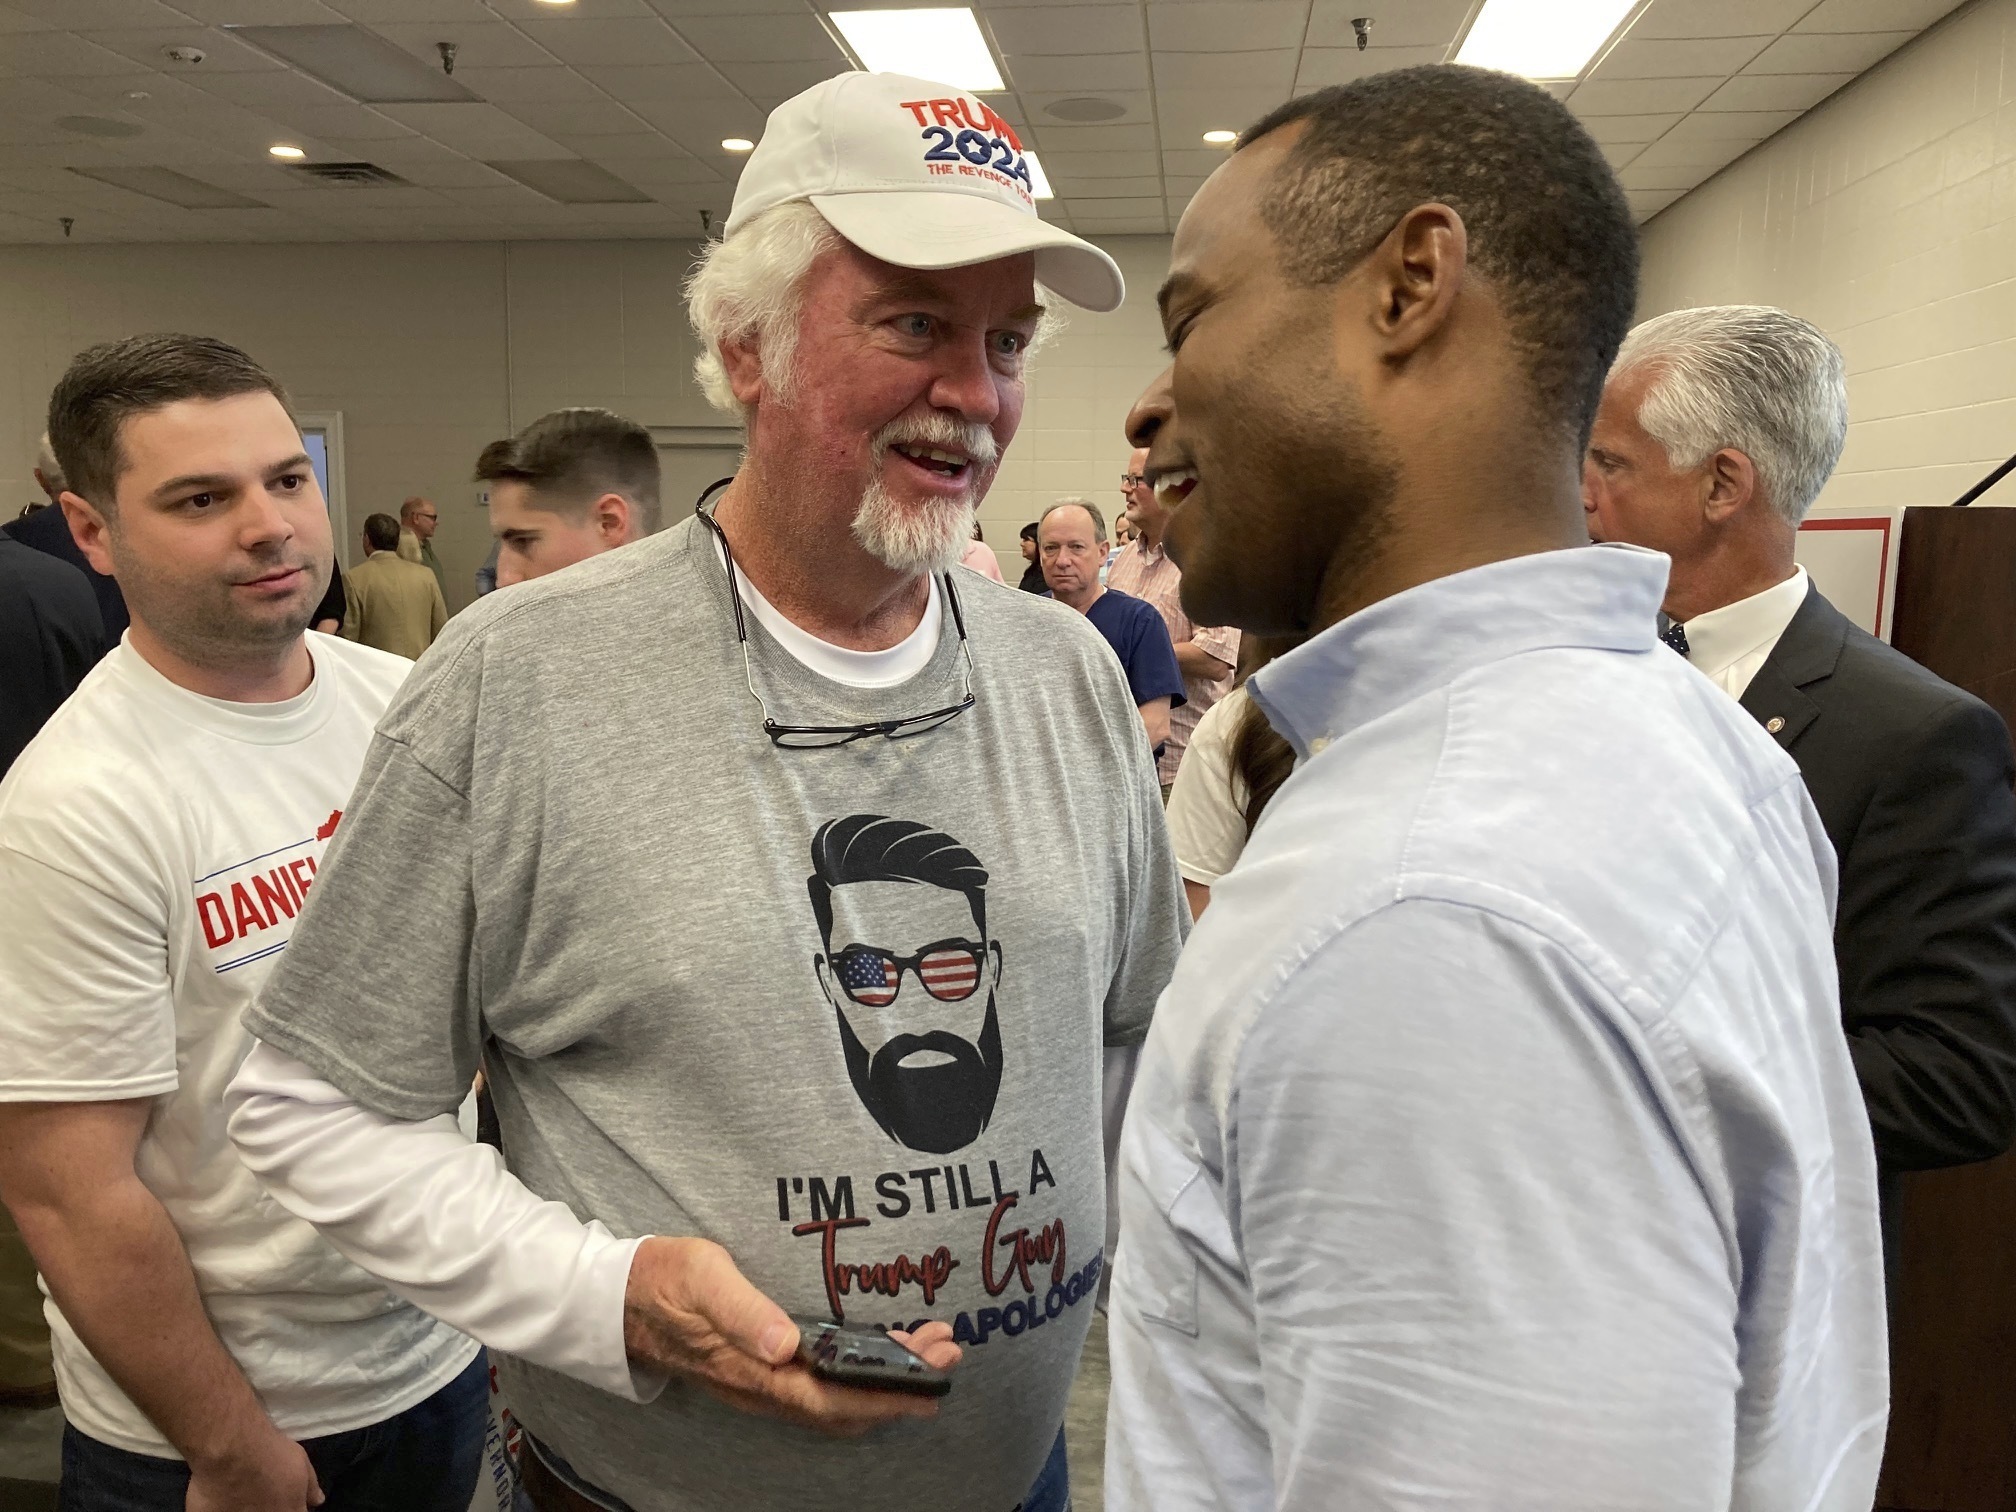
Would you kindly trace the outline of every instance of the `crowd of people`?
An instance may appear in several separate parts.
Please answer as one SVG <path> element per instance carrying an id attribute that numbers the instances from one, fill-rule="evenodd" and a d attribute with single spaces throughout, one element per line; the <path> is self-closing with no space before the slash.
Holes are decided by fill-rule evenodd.
<path id="1" fill-rule="evenodd" d="M 53 501 L 0 538 L 0 738 L 0 1201 L 0 1403 L 61 1394 L 66 1509 L 466 1512 L 478 1488 L 493 1387 L 524 1431 L 511 1493 L 529 1509 L 1069 1508 L 1063 1408 L 1095 1308 L 1111 1307 L 1105 1503 L 1121 1512 L 1426 1507 L 1867 1512 L 1888 1413 L 1884 1287 L 1898 1173 L 1998 1154 L 2016 1131 L 2016 766 L 1999 717 L 1847 622 L 1793 561 L 1796 529 L 1839 458 L 1848 416 L 1841 354 L 1808 322 L 1762 306 L 1679 311 L 1634 329 L 1636 228 L 1603 154 L 1551 94 L 1507 76 L 1436 65 L 1304 95 L 1252 127 L 1184 213 L 1158 300 L 1171 361 L 1125 419 L 1124 543 L 1093 497 L 1061 498 L 1022 531 L 1018 588 L 979 536 L 976 509 L 1016 432 L 1047 299 L 1110 311 L 1123 283 L 1108 254 L 1035 216 L 1013 133 L 979 100 L 926 80 L 849 73 L 778 108 L 688 286 L 701 389 L 744 428 L 736 476 L 666 529 L 650 432 L 602 409 L 562 409 L 483 449 L 495 588 L 449 619 L 426 498 L 363 522 L 364 559 L 337 583 L 328 512 L 278 378 L 209 336 L 141 335 L 79 353 L 54 389 L 37 477 Z M 939 1396 L 835 1380 L 800 1351 L 815 1320 L 875 1329 L 951 1382 Z M 988 168 L 920 156 L 927 118 L 988 143 Z"/>

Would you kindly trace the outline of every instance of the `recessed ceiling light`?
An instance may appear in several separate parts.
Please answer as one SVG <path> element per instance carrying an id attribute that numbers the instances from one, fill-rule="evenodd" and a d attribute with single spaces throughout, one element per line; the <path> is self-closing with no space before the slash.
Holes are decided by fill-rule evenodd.
<path id="1" fill-rule="evenodd" d="M 725 151 L 739 153 L 752 151 L 755 144 L 750 139 L 732 138 L 722 139 L 721 146 Z"/>
<path id="2" fill-rule="evenodd" d="M 1202 139 L 1205 143 L 1213 145 L 1229 145 L 1237 141 L 1237 132 L 1222 129 L 1208 131 L 1203 134 Z"/>
<path id="3" fill-rule="evenodd" d="M 839 11 L 828 14 L 866 69 L 938 80 L 957 88 L 983 92 L 1003 90 L 1003 79 L 970 8 Z"/>
<path id="4" fill-rule="evenodd" d="M 575 0 L 539 0 L 539 3 L 550 5 L 567 5 L 575 3 Z"/>
<path id="5" fill-rule="evenodd" d="M 1532 79 L 1575 79 L 1635 7 L 1636 0 L 1487 0 L 1463 41 L 1455 62 L 1514 73 Z"/>
<path id="6" fill-rule="evenodd" d="M 284 144 L 276 144 L 268 148 L 270 155 L 276 158 L 288 160 L 299 160 L 305 158 L 306 154 L 304 150 L 296 146 Z"/>
<path id="7" fill-rule="evenodd" d="M 1054 194 L 1043 169 L 1034 151 L 1025 151 L 1023 156 L 1031 175 L 1032 185 L 1032 197 L 1037 200 L 1048 200 L 1054 198 Z"/>

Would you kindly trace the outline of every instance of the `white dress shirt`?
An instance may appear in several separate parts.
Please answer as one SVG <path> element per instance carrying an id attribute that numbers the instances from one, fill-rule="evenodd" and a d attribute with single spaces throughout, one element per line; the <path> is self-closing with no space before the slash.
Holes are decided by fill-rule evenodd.
<path id="1" fill-rule="evenodd" d="M 1688 642 L 1688 660 L 1726 692 L 1739 701 L 1807 596 L 1810 578 L 1803 567 L 1797 567 L 1790 578 L 1769 589 L 1681 623 Z"/>
<path id="2" fill-rule="evenodd" d="M 1831 932 L 1834 856 L 1796 768 L 1747 714 L 1663 652 L 1653 630 L 1667 563 L 1633 548 L 1594 547 L 1516 558 L 1419 586 L 1353 615 L 1257 673 L 1248 689 L 1301 757 L 1199 924 L 1155 1013 L 1123 1135 L 1105 1495 L 1113 1512 L 1866 1512 L 1874 1493 L 1888 1400 L 1875 1164 L 1867 1117 L 1840 1025 Z"/>

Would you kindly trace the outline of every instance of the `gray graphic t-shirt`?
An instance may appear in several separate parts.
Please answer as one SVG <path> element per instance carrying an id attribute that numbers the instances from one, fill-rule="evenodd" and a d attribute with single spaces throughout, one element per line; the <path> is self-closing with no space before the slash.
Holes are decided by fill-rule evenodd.
<path id="1" fill-rule="evenodd" d="M 502 1362 L 507 1388 L 526 1423 L 582 1476 L 640 1509 L 1012 1509 L 1034 1480 L 1055 1437 L 1104 1266 L 1099 1084 L 1102 1046 L 1138 1042 L 1176 959 L 1185 918 L 1150 756 L 1116 660 L 1082 616 L 971 574 L 954 574 L 972 656 L 974 707 L 928 734 L 805 751 L 774 748 L 748 689 L 718 548 L 691 520 L 647 541 L 486 599 L 456 618 L 388 711 L 303 920 L 250 1027 L 380 1114 L 420 1120 L 461 1102 L 485 1043 L 508 1163 L 533 1191 L 623 1234 L 701 1235 L 723 1243 L 755 1284 L 792 1312 L 887 1327 L 946 1319 L 967 1352 L 938 1418 L 845 1443 L 738 1413 L 679 1381 L 643 1407 L 523 1362 Z M 954 615 L 947 613 L 936 655 L 906 684 L 862 691 L 821 679 L 748 621 L 754 680 L 779 723 L 831 726 L 920 714 L 957 702 L 965 679 Z"/>

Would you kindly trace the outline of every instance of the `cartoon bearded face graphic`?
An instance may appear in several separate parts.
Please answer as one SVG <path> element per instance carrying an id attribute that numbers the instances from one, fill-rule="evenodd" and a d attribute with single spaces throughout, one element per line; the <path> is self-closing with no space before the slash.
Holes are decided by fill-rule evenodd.
<path id="1" fill-rule="evenodd" d="M 824 949 L 814 959 L 823 992 L 835 1013 L 850 1080 L 864 1107 L 886 1134 L 913 1150 L 942 1155 L 964 1148 L 984 1130 L 994 1109 L 1003 1067 L 995 1000 L 1003 954 L 986 932 L 986 871 L 974 855 L 949 835 L 916 822 L 875 815 L 853 815 L 821 825 L 811 844 L 813 874 L 807 882 Z"/>

